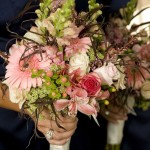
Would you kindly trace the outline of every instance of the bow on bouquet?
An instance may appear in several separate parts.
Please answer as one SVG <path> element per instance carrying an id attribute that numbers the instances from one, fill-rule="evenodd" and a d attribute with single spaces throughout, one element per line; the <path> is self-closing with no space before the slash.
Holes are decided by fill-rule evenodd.
<path id="1" fill-rule="evenodd" d="M 150 92 L 149 94 L 150 88 L 150 50 L 149 37 L 144 26 L 144 29 L 140 31 L 138 29 L 144 25 L 148 24 L 149 22 L 138 24 L 134 24 L 128 29 L 130 21 L 134 22 L 134 18 L 138 16 L 144 10 L 140 10 L 137 14 L 134 13 L 136 6 L 137 0 L 131 0 L 124 9 L 120 10 L 122 18 L 114 16 L 110 17 L 109 24 L 105 29 L 107 38 L 110 44 L 110 49 L 112 49 L 111 57 L 115 54 L 122 60 L 120 65 L 123 66 L 121 71 L 124 75 L 122 79 L 124 82 L 124 90 L 118 91 L 113 94 L 112 98 L 115 105 L 121 106 L 120 109 L 124 107 L 131 113 L 135 114 L 133 107 L 139 107 L 145 110 L 149 108 L 150 104 L 148 100 L 150 99 Z M 107 138 L 107 143 L 109 144 L 107 148 L 108 150 L 112 148 L 118 150 L 122 140 L 123 134 L 123 130 L 125 121 L 119 120 L 118 124 L 108 123 Z"/>
<path id="2" fill-rule="evenodd" d="M 77 114 L 77 110 L 89 116 L 93 116 L 96 122 L 98 123 L 96 119 L 97 113 L 100 109 L 99 104 L 102 100 L 107 103 L 106 99 L 108 98 L 111 92 L 115 92 L 115 87 L 119 82 L 121 73 L 117 67 L 118 63 L 109 61 L 107 58 L 107 53 L 104 44 L 105 40 L 101 26 L 97 21 L 97 17 L 101 15 L 101 5 L 94 0 L 89 0 L 89 11 L 77 13 L 75 10 L 75 0 L 43 0 L 36 11 L 37 17 L 35 21 L 35 26 L 32 26 L 30 30 L 26 32 L 24 36 L 16 39 L 16 43 L 10 47 L 7 61 L 6 72 L 4 83 L 9 87 L 10 96 L 10 100 L 15 103 L 18 103 L 21 109 L 27 109 L 31 114 L 35 114 L 35 116 L 40 117 L 41 115 L 41 111 L 45 108 L 49 109 L 49 113 L 55 120 L 57 123 L 59 114 L 74 116 Z M 65 150 L 69 149 L 69 144 L 66 146 L 60 146 L 60 150 Z M 51 150 L 55 149 L 57 145 L 51 145 Z M 2 52 L 1 54 L 2 57 L 6 58 Z"/>

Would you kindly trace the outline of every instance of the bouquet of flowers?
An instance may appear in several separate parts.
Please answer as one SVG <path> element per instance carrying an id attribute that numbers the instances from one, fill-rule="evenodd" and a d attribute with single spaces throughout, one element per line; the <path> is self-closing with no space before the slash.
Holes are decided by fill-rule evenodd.
<path id="1" fill-rule="evenodd" d="M 138 15 L 146 9 L 143 5 L 143 9 L 138 12 L 134 13 L 137 7 L 136 7 L 141 1 L 139 0 L 137 5 L 137 0 L 131 0 L 124 9 L 120 9 L 120 14 L 121 18 L 116 16 L 110 17 L 109 24 L 110 25 L 105 28 L 107 39 L 110 43 L 110 49 L 114 49 L 113 52 L 117 54 L 117 58 L 118 56 L 122 60 L 123 72 L 125 79 L 125 89 L 121 91 L 118 91 L 113 94 L 113 99 L 115 99 L 115 104 L 122 107 L 126 107 L 130 113 L 136 115 L 132 107 L 139 107 L 144 110 L 148 109 L 150 105 L 149 101 L 150 97 L 150 92 L 149 94 L 150 88 L 150 51 L 149 36 L 145 29 L 147 29 L 150 22 L 138 22 L 138 24 L 132 24 Z M 107 139 L 107 143 L 112 146 L 108 146 L 108 149 L 114 145 L 114 149 L 119 149 L 119 145 L 122 141 L 123 133 L 124 121 L 120 120 L 118 124 L 108 123 Z M 147 28 L 144 27 L 143 30 L 139 30 L 140 26 L 142 29 L 143 24 L 147 26 Z M 143 3 L 144 5 L 144 0 Z"/>
<path id="2" fill-rule="evenodd" d="M 10 96 L 10 100 L 15 103 L 18 103 L 21 109 L 27 109 L 32 114 L 38 117 L 41 115 L 41 111 L 45 108 L 49 109 L 49 113 L 55 120 L 57 123 L 59 114 L 72 116 L 76 116 L 78 110 L 79 111 L 89 116 L 92 116 L 98 124 L 96 119 L 97 113 L 100 109 L 99 104 L 103 99 L 102 103 L 108 104 L 107 98 L 108 98 L 111 92 L 115 92 L 115 87 L 112 81 L 119 82 L 121 72 L 117 68 L 115 62 L 112 62 L 105 58 L 105 40 L 101 26 L 97 21 L 97 17 L 101 15 L 101 5 L 95 2 L 97 0 L 89 0 L 89 11 L 77 13 L 75 10 L 75 0 L 43 0 L 36 11 L 37 17 L 35 24 L 29 31 L 27 31 L 23 37 L 16 38 L 16 43 L 11 46 L 7 57 L 1 51 L 1 55 L 8 63 L 6 67 L 6 73 L 4 82 L 9 88 Z M 69 149 L 69 143 L 68 145 L 58 147 L 62 150 Z M 51 144 L 51 150 L 55 149 L 57 146 Z"/>

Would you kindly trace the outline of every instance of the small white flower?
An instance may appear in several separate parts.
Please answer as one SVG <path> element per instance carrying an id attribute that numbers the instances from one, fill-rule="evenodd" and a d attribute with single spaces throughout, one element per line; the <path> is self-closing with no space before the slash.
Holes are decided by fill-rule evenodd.
<path id="1" fill-rule="evenodd" d="M 69 73 L 73 72 L 75 70 L 80 68 L 81 72 L 81 76 L 85 75 L 88 71 L 89 73 L 89 58 L 86 53 L 82 52 L 84 53 L 78 53 L 71 57 L 69 64 L 70 64 L 69 71 Z"/>

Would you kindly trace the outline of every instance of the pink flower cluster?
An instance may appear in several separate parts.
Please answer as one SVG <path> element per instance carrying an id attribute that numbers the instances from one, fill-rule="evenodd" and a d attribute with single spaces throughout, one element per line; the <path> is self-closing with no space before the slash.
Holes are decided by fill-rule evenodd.
<path id="1" fill-rule="evenodd" d="M 119 71 L 117 69 L 114 65 L 110 63 L 111 64 L 106 65 L 105 67 L 103 66 L 97 69 L 93 72 L 88 73 L 83 76 L 80 76 L 80 69 L 76 70 L 70 74 L 71 78 L 71 82 L 72 84 L 67 90 L 68 95 L 70 96 L 70 100 L 69 101 L 66 99 L 61 99 L 54 102 L 55 107 L 58 111 L 62 110 L 67 107 L 69 108 L 69 114 L 74 115 L 72 114 L 76 115 L 77 111 L 78 110 L 84 114 L 93 115 L 97 116 L 97 113 L 99 109 L 98 100 L 102 100 L 106 99 L 110 96 L 110 92 L 107 90 L 102 90 L 103 85 L 112 85 L 114 79 L 117 80 L 119 79 L 119 74 L 118 76 Z M 109 71 L 109 75 L 108 73 L 107 71 Z M 107 75 L 106 77 L 103 75 Z M 105 81 L 104 79 L 105 77 Z"/>
<path id="2" fill-rule="evenodd" d="M 145 81 L 150 79 L 150 60 L 149 62 L 150 58 L 150 44 L 146 44 L 141 46 L 137 44 L 133 46 L 133 51 L 134 49 L 135 54 L 140 61 L 141 62 L 130 60 L 129 58 L 128 62 L 128 66 L 127 64 L 126 69 L 125 71 L 127 76 L 127 80 L 128 86 L 133 88 L 133 89 L 137 90 L 141 89 L 142 86 Z M 137 62 L 138 64 L 135 63 Z"/>
<path id="3" fill-rule="evenodd" d="M 78 83 L 75 84 L 73 83 L 72 86 L 67 89 L 67 92 L 70 97 L 70 98 L 69 102 L 67 99 L 63 99 L 55 101 L 55 108 L 58 110 L 63 110 L 64 108 L 68 106 L 69 110 L 69 114 L 72 115 L 76 115 L 77 111 L 78 110 L 83 113 L 89 115 L 97 115 L 97 108 L 93 105 L 91 105 L 93 100 L 92 98 L 96 98 L 99 93 L 100 93 L 101 89 L 101 80 L 97 73 L 90 73 L 86 75 L 79 79 L 78 78 Z M 71 78 L 72 82 L 75 82 L 75 78 Z"/>

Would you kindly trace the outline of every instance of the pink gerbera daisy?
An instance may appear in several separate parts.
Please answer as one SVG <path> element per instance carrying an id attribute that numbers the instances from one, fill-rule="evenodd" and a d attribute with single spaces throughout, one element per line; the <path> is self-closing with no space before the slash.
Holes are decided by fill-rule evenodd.
<path id="1" fill-rule="evenodd" d="M 28 90 L 32 87 L 42 86 L 42 79 L 40 78 L 32 78 L 31 76 L 33 71 L 36 71 L 40 69 L 48 70 L 49 68 L 50 62 L 48 58 L 47 60 L 47 56 L 45 53 L 39 54 L 34 54 L 30 57 L 27 57 L 27 59 L 21 60 L 21 58 L 25 51 L 27 47 L 23 46 L 25 45 L 20 45 L 14 44 L 10 49 L 10 55 L 8 60 L 9 62 L 7 66 L 6 67 L 7 70 L 5 75 L 6 79 L 4 82 L 6 84 L 13 87 L 23 89 L 28 89 Z M 25 56 L 30 55 L 32 52 L 33 54 L 33 49 L 31 47 L 30 50 L 26 51 Z"/>

